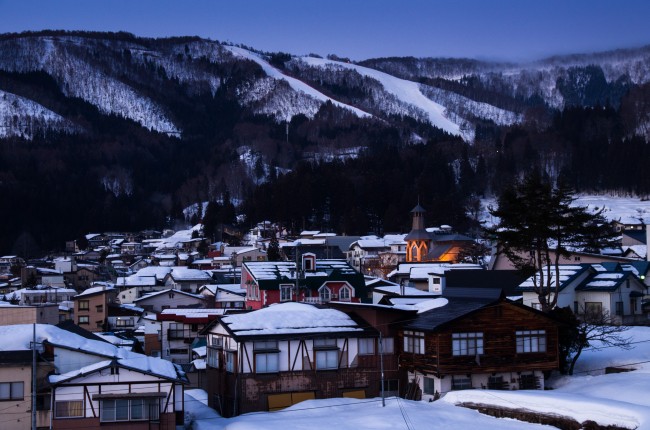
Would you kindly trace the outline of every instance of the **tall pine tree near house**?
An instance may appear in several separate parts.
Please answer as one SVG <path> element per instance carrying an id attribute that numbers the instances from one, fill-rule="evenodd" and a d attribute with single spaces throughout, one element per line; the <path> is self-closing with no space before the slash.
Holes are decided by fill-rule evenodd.
<path id="1" fill-rule="evenodd" d="M 269 245 L 267 251 L 267 257 L 268 261 L 281 261 L 282 259 L 280 251 L 279 243 L 276 232 L 274 230 L 271 235 Z"/>
<path id="2" fill-rule="evenodd" d="M 613 246 L 616 235 L 611 226 L 605 219 L 601 211 L 596 213 L 589 212 L 586 207 L 573 205 L 575 199 L 570 188 L 561 183 L 555 186 L 537 171 L 533 171 L 522 180 L 510 186 L 499 196 L 497 209 L 489 208 L 491 215 L 500 219 L 498 224 L 485 229 L 485 233 L 496 242 L 498 253 L 507 257 L 516 268 L 533 277 L 534 290 L 538 297 L 542 311 L 548 312 L 556 306 L 559 292 L 559 274 L 561 257 L 569 258 L 572 250 L 595 252 Z"/>

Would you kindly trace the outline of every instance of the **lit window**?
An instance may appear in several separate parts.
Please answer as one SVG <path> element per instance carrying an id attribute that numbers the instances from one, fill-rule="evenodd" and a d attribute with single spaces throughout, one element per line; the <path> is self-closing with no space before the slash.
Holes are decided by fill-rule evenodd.
<path id="1" fill-rule="evenodd" d="M 470 356 L 483 354 L 483 333 L 475 333 L 452 333 L 452 354 L 455 356 L 470 355 Z"/>
<path id="2" fill-rule="evenodd" d="M 546 337 L 545 330 L 526 330 L 522 331 L 516 331 L 516 347 L 517 353 L 544 352 L 546 351 Z"/>

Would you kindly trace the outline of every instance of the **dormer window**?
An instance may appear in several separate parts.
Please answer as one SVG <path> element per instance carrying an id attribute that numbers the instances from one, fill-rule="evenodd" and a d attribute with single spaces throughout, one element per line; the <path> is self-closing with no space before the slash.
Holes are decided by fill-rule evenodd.
<path id="1" fill-rule="evenodd" d="M 309 253 L 307 253 L 302 255 L 302 266 L 304 271 L 315 271 L 315 254 Z"/>

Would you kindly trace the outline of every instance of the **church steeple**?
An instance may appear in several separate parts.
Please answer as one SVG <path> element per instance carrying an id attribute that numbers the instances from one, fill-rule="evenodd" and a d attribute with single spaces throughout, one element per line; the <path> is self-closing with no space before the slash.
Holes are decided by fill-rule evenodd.
<path id="1" fill-rule="evenodd" d="M 424 216 L 425 210 L 418 202 L 417 206 L 410 211 L 412 215 L 412 230 L 405 238 L 407 245 L 407 249 L 406 262 L 417 262 L 424 261 L 429 251 L 429 246 L 431 238 L 424 226 Z"/>

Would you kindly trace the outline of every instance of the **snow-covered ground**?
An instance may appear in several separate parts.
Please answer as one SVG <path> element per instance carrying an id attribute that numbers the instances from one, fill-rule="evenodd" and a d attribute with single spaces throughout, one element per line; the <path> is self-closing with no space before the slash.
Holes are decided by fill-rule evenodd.
<path id="1" fill-rule="evenodd" d="M 207 397 L 200 389 L 186 392 L 187 423 L 195 430 L 270 430 L 335 428 L 339 430 L 378 429 L 419 429 L 432 427 L 454 429 L 470 428 L 493 429 L 513 429 L 554 428 L 507 419 L 499 419 L 480 414 L 476 411 L 457 406 L 456 403 L 471 402 L 566 416 L 581 422 L 592 420 L 602 425 L 612 425 L 632 429 L 650 429 L 650 327 L 634 327 L 624 334 L 630 338 L 632 349 L 608 348 L 599 350 L 592 348 L 584 352 L 576 367 L 576 376 L 554 377 L 547 383 L 555 389 L 544 391 L 516 391 L 470 390 L 450 392 L 437 402 L 417 402 L 394 398 L 386 398 L 386 406 L 382 407 L 381 399 L 344 399 L 312 400 L 300 403 L 282 411 L 270 413 L 253 413 L 230 419 L 222 418 L 205 405 Z M 603 374 L 606 366 L 618 366 L 636 370 L 627 373 Z"/>
<path id="2" fill-rule="evenodd" d="M 650 223 L 650 200 L 643 200 L 638 197 L 623 197 L 600 195 L 576 195 L 576 199 L 573 205 L 587 207 L 595 212 L 604 208 L 603 215 L 608 221 L 619 221 L 623 223 L 638 224 L 642 218 L 645 224 Z M 497 207 L 497 201 L 493 198 L 491 199 L 485 199 L 481 202 L 484 209 L 481 219 L 489 225 L 493 225 L 497 220 L 490 216 L 487 210 L 489 206 Z"/>

